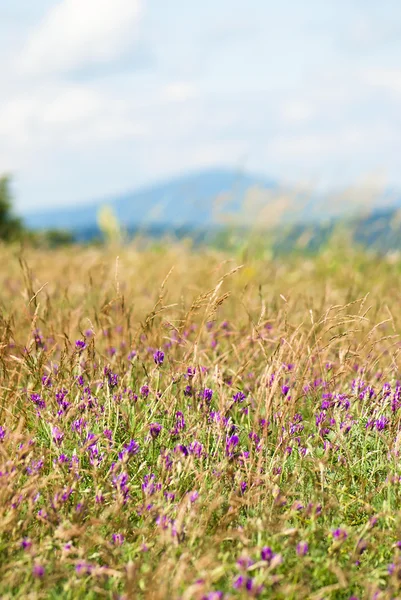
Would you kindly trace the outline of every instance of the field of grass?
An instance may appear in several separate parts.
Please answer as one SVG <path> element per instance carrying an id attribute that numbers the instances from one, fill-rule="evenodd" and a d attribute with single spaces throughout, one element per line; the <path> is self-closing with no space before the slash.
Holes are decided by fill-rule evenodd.
<path id="1" fill-rule="evenodd" d="M 401 401 L 400 344 L 401 262 L 331 248 L 314 258 L 294 257 L 272 260 L 248 252 L 228 254 L 206 249 L 192 249 L 184 244 L 139 250 L 134 244 L 123 249 L 73 248 L 51 252 L 36 250 L 21 256 L 12 248 L 1 248 L 0 295 L 0 598 L 96 598 L 209 600 L 245 598 L 312 599 L 401 598 Z"/>

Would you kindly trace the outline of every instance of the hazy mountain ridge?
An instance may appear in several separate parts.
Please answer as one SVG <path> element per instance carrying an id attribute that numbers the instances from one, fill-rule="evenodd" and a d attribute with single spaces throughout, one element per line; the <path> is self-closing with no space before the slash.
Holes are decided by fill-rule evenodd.
<path id="1" fill-rule="evenodd" d="M 280 246 L 287 247 L 301 236 L 309 238 L 308 244 L 314 248 L 325 240 L 339 220 L 346 220 L 352 229 L 355 241 L 381 249 L 401 247 L 401 232 L 400 219 L 395 218 L 401 202 L 395 191 L 375 195 L 366 190 L 349 190 L 337 195 L 324 197 L 308 190 L 285 188 L 272 180 L 230 169 L 210 169 L 177 177 L 156 185 L 139 190 L 96 201 L 91 204 L 44 210 L 25 215 L 25 224 L 32 229 L 57 228 L 71 230 L 78 241 L 86 241 L 98 237 L 100 233 L 97 221 L 99 211 L 103 205 L 110 205 L 123 227 L 130 235 L 144 229 L 150 236 L 159 237 L 170 230 L 179 236 L 191 235 L 197 239 L 202 239 L 226 225 L 241 229 L 256 226 L 283 230 Z M 380 203 L 387 205 L 380 208 Z"/>

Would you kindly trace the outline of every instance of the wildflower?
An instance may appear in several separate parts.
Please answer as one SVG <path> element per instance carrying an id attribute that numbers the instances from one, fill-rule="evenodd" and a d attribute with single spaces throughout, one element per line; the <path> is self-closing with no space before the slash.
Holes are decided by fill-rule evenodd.
<path id="1" fill-rule="evenodd" d="M 42 399 L 40 395 L 36 393 L 32 393 L 30 396 L 31 401 L 39 408 L 44 409 L 46 406 L 45 402 Z"/>
<path id="2" fill-rule="evenodd" d="M 190 494 L 190 502 L 193 503 L 198 499 L 199 495 L 199 494 L 196 490 Z"/>
<path id="3" fill-rule="evenodd" d="M 82 351 L 86 348 L 86 344 L 84 340 L 76 340 L 75 342 L 75 346 L 78 351 Z"/>
<path id="4" fill-rule="evenodd" d="M 152 439 L 156 439 L 159 435 L 161 431 L 162 427 L 159 423 L 155 422 L 153 423 L 151 423 L 149 427 L 150 431 L 150 436 L 151 434 Z"/>
<path id="5" fill-rule="evenodd" d="M 145 385 L 140 388 L 140 392 L 143 397 L 146 398 L 149 396 L 149 391 L 150 391 L 148 386 L 146 385 Z"/>
<path id="6" fill-rule="evenodd" d="M 44 387 L 51 387 L 52 385 L 51 377 L 47 375 L 44 375 L 42 378 L 42 383 Z"/>
<path id="7" fill-rule="evenodd" d="M 244 590 L 252 596 L 256 597 L 261 593 L 263 589 L 263 585 L 257 585 L 252 578 L 240 575 L 236 577 L 233 583 L 233 587 L 238 590 Z"/>
<path id="8" fill-rule="evenodd" d="M 118 455 L 119 459 L 121 460 L 126 456 L 130 457 L 136 455 L 139 451 L 139 444 L 133 439 L 128 442 L 128 443 L 124 445 L 123 449 Z"/>
<path id="9" fill-rule="evenodd" d="M 90 575 L 92 571 L 92 567 L 93 568 L 91 564 L 83 562 L 78 562 L 75 568 L 76 572 L 78 575 L 85 574 Z"/>
<path id="10" fill-rule="evenodd" d="M 228 436 L 226 439 L 226 443 L 225 450 L 226 456 L 232 458 L 234 455 L 234 450 L 239 443 L 239 439 L 237 435 L 232 435 L 234 436 Z"/>
<path id="11" fill-rule="evenodd" d="M 25 536 L 21 542 L 21 548 L 25 549 L 24 550 L 28 549 L 32 547 L 32 541 L 28 538 L 26 537 Z"/>
<path id="12" fill-rule="evenodd" d="M 270 562 L 273 558 L 275 555 L 275 554 L 270 547 L 266 546 L 262 548 L 261 553 L 261 559 L 267 562 Z"/>
<path id="13" fill-rule="evenodd" d="M 203 391 L 203 398 L 207 401 L 205 402 L 210 403 L 212 399 L 213 394 L 213 390 L 212 390 L 209 388 L 205 388 Z"/>
<path id="14" fill-rule="evenodd" d="M 298 556 L 305 556 L 308 552 L 309 548 L 307 542 L 302 541 L 297 544 L 296 551 Z"/>
<path id="15" fill-rule="evenodd" d="M 64 438 L 64 433 L 57 427 L 53 427 L 52 432 L 52 438 L 54 443 L 58 446 L 60 446 Z"/>
<path id="16" fill-rule="evenodd" d="M 158 350 L 153 354 L 154 361 L 157 366 L 161 366 L 163 364 L 164 360 L 164 352 L 160 350 Z"/>
<path id="17" fill-rule="evenodd" d="M 121 533 L 116 533 L 118 534 L 112 534 L 112 543 L 116 545 L 121 546 L 123 543 L 125 538 L 124 537 Z"/>
<path id="18" fill-rule="evenodd" d="M 347 534 L 345 530 L 340 528 L 338 528 L 332 531 L 332 535 L 335 540 L 344 540 L 347 538 Z"/>
<path id="19" fill-rule="evenodd" d="M 45 572 L 45 570 L 43 566 L 38 564 L 35 564 L 32 572 L 34 577 L 37 578 L 41 578 L 44 576 Z"/>
<path id="20" fill-rule="evenodd" d="M 174 427 L 171 431 L 171 435 L 179 435 L 180 432 L 184 429 L 186 425 L 184 415 L 181 411 L 177 411 L 175 416 L 176 418 L 175 426 Z"/>
<path id="21" fill-rule="evenodd" d="M 243 402 L 243 401 L 246 397 L 246 395 L 241 391 L 233 395 L 233 400 L 235 403 L 239 403 Z"/>

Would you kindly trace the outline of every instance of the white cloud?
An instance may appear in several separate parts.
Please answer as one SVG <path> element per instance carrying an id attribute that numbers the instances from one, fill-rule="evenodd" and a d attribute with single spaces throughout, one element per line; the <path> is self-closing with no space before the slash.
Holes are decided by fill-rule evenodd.
<path id="1" fill-rule="evenodd" d="M 180 102 L 184 102 L 194 98 L 197 95 L 196 90 L 194 85 L 188 82 L 183 81 L 179 81 L 168 84 L 164 89 L 162 95 L 167 101 Z"/>
<path id="2" fill-rule="evenodd" d="M 313 110 L 312 106 L 301 101 L 292 100 L 283 104 L 280 111 L 281 115 L 282 122 L 292 124 L 292 123 L 303 122 L 309 120 L 313 115 Z"/>
<path id="3" fill-rule="evenodd" d="M 369 85 L 375 87 L 379 87 L 384 88 L 392 92 L 397 94 L 401 94 L 401 69 L 389 69 L 384 68 L 380 69 L 369 69 L 364 72 L 362 76 L 363 81 Z"/>
<path id="4" fill-rule="evenodd" d="M 136 35 L 136 28 L 140 14 L 140 0 L 62 0 L 48 12 L 41 24 L 35 29 L 28 40 L 20 57 L 19 64 L 23 71 L 30 74 L 50 74 L 88 67 L 101 63 L 107 63 L 119 57 L 129 46 Z"/>

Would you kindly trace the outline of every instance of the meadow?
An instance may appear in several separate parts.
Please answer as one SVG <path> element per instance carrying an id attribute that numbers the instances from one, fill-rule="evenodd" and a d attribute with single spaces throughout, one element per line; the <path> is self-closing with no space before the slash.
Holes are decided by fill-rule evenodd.
<path id="1" fill-rule="evenodd" d="M 97 247 L 20 251 L 12 247 L 1 247 L 0 296 L 0 598 L 77 598 L 214 600 L 243 598 L 312 599 L 393 599 L 401 597 L 401 404 L 400 341 L 401 261 L 331 245 L 315 256 L 268 257 L 251 249 L 232 252 L 193 247 L 185 242 L 154 246 Z"/>

